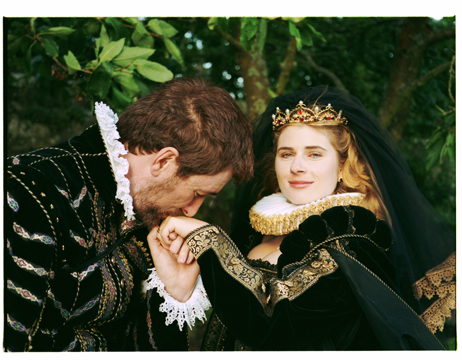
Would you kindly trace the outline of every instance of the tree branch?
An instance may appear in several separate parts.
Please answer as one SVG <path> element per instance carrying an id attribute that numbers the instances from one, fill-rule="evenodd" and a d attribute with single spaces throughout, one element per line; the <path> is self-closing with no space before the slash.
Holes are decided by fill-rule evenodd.
<path id="1" fill-rule="evenodd" d="M 408 100 L 416 89 L 424 85 L 433 78 L 443 72 L 449 69 L 451 65 L 451 60 L 438 66 L 434 68 L 426 73 L 421 77 L 413 82 L 401 92 L 400 96 L 397 99 L 390 107 L 386 115 L 382 120 L 383 123 L 390 123 L 391 120 L 399 110 L 404 102 Z"/>
<path id="2" fill-rule="evenodd" d="M 292 36 L 288 48 L 286 57 L 281 65 L 282 70 L 278 79 L 277 88 L 276 92 L 277 96 L 282 95 L 288 81 L 289 76 L 291 71 L 295 65 L 295 56 L 297 49 L 295 36 Z"/>
<path id="3" fill-rule="evenodd" d="M 245 52 L 246 51 L 244 47 L 242 46 L 240 41 L 227 33 L 223 33 L 219 28 L 220 27 L 216 26 L 215 29 L 221 36 L 235 47 L 237 48 L 237 50 Z"/>
<path id="4" fill-rule="evenodd" d="M 306 61 L 311 68 L 316 71 L 327 76 L 328 77 L 333 81 L 336 87 L 343 90 L 348 92 L 347 90 L 339 78 L 331 71 L 316 64 L 310 53 L 306 50 L 303 50 L 299 52 L 304 56 Z"/>

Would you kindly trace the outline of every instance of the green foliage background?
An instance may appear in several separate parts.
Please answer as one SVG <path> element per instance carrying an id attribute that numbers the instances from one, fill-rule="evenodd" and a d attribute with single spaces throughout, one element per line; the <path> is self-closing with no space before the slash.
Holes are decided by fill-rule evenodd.
<path id="1" fill-rule="evenodd" d="M 282 87 L 284 92 L 292 92 L 311 85 L 326 84 L 336 86 L 340 83 L 351 93 L 359 98 L 372 113 L 378 113 L 386 93 L 403 22 L 402 18 L 357 17 L 353 18 L 329 17 L 297 18 L 185 18 L 116 18 L 112 17 L 68 18 L 4 18 L 4 34 L 7 46 L 4 77 L 5 101 L 5 154 L 9 156 L 54 144 L 78 134 L 95 121 L 92 113 L 95 101 L 103 101 L 120 114 L 127 106 L 174 76 L 201 76 L 228 90 L 247 114 L 251 111 L 244 87 L 244 70 L 238 56 L 240 52 L 255 52 L 264 60 L 269 88 L 261 89 L 269 98 L 279 91 L 291 39 L 295 41 L 296 53 L 291 61 L 288 76 Z M 418 186 L 451 227 L 455 228 L 455 112 L 454 91 L 455 71 L 453 67 L 435 76 L 414 91 L 408 102 L 410 106 L 399 141 L 399 145 L 413 172 Z M 216 198 L 207 198 L 197 217 L 229 229 L 235 185 L 231 181 Z M 455 59 L 455 41 L 453 35 L 426 46 L 419 64 L 419 77 L 427 74 L 438 65 Z M 425 19 L 429 31 L 452 31 L 455 27 L 455 18 L 444 18 L 439 20 Z M 191 334 L 191 347 L 196 350 L 203 326 Z"/>

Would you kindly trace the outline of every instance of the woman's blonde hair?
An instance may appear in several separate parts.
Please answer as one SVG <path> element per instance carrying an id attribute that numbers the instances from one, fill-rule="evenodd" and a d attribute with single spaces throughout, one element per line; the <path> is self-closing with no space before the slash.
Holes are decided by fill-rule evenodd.
<path id="1" fill-rule="evenodd" d="M 388 220 L 387 212 L 382 199 L 375 177 L 369 164 L 360 151 L 354 134 L 347 126 L 334 121 L 324 121 L 322 122 L 314 122 L 304 125 L 312 127 L 327 136 L 338 155 L 339 161 L 339 166 L 342 171 L 342 178 L 338 183 L 334 193 L 339 193 L 358 192 L 366 195 L 361 205 L 374 213 L 378 218 Z M 259 194 L 260 198 L 279 191 L 275 169 L 275 157 L 278 140 L 281 133 L 288 126 L 295 126 L 292 124 L 286 124 L 277 129 L 274 134 L 274 151 L 263 158 L 264 180 L 264 185 Z"/>

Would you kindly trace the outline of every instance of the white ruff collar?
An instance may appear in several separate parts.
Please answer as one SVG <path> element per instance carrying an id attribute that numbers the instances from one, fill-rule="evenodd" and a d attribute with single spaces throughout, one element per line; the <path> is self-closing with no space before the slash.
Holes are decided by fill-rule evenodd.
<path id="1" fill-rule="evenodd" d="M 263 198 L 252 207 L 249 214 L 252 227 L 257 231 L 265 235 L 285 235 L 297 229 L 302 222 L 310 216 L 320 214 L 324 211 L 335 206 L 355 205 L 359 205 L 362 201 L 365 195 L 360 193 L 348 193 L 331 195 L 319 200 L 303 205 L 295 205 L 289 202 L 283 194 L 279 192 Z"/>
<path id="2" fill-rule="evenodd" d="M 128 153 L 123 144 L 117 140 L 120 136 L 115 125 L 118 121 L 118 117 L 106 104 L 95 102 L 95 113 L 112 167 L 117 184 L 116 199 L 121 200 L 125 211 L 125 216 L 128 221 L 135 220 L 135 216 L 133 208 L 133 199 L 130 194 L 130 182 L 125 176 L 128 172 L 129 168 L 129 164 L 127 160 L 119 155 L 124 155 Z"/>

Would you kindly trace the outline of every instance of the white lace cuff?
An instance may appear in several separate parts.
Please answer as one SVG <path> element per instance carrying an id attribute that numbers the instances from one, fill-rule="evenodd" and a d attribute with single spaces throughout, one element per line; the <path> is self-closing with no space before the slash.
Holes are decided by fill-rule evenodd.
<path id="1" fill-rule="evenodd" d="M 175 299 L 166 291 L 163 283 L 156 272 L 155 268 L 149 269 L 151 273 L 147 280 L 147 290 L 157 288 L 157 293 L 166 300 L 159 306 L 159 311 L 167 313 L 166 325 L 171 325 L 176 319 L 181 331 L 185 321 L 191 330 L 196 318 L 204 322 L 206 319 L 205 311 L 209 309 L 211 305 L 207 297 L 200 275 L 199 275 L 195 285 L 194 291 L 189 300 L 183 303 Z"/>

